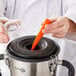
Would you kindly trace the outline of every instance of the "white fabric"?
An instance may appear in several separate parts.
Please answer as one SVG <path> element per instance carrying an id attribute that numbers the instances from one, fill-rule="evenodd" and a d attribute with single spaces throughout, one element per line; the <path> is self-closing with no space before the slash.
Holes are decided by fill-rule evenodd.
<path id="1" fill-rule="evenodd" d="M 23 23 L 22 24 L 16 31 L 12 32 L 9 33 L 9 34 L 11 38 L 11 40 L 16 38 L 18 37 L 30 35 L 34 35 L 37 34 L 38 30 L 39 32 L 41 22 L 45 19 L 51 17 L 62 16 L 66 16 L 72 20 L 76 23 L 76 0 L 10 0 L 12 1 L 8 0 L 0 0 L 0 15 L 1 17 L 5 17 L 13 19 L 22 19 Z M 74 62 L 75 67 L 76 69 L 76 65 L 75 62 L 76 63 L 75 58 L 75 56 L 76 58 L 75 53 L 76 55 L 75 50 L 76 52 L 75 47 L 76 43 L 72 42 L 72 44 L 69 40 L 67 43 L 67 39 L 65 42 L 64 39 L 53 39 L 61 46 L 60 59 L 63 59 L 64 58 L 68 60 L 68 56 L 69 58 L 73 56 L 74 58 L 72 60 L 74 59 L 73 63 L 70 59 L 69 62 L 70 60 L 73 64 Z M 2 45 L 4 44 L 0 44 L 0 53 L 4 53 L 5 47 Z M 3 72 L 3 76 L 10 76 L 9 75 L 9 74 L 7 72 L 7 70 L 3 69 L 2 72 Z M 66 76 L 66 74 L 64 71 L 63 73 L 59 72 L 58 75 L 59 76 L 59 74 L 63 76 Z M 45 36 L 48 36 L 46 37 L 53 38 L 49 35 L 51 34 Z M 0 67 L 3 67 L 1 64 Z M 8 75 L 6 75 L 6 73 L 8 74 Z M 4 45 L 6 45 L 5 43 Z"/>

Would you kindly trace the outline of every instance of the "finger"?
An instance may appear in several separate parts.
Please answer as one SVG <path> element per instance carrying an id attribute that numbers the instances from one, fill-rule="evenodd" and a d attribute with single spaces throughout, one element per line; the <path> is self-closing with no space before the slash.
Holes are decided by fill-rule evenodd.
<path id="1" fill-rule="evenodd" d="M 7 36 L 5 33 L 1 33 L 0 31 L 0 43 L 7 43 L 9 40 L 8 34 Z"/>
<path id="2" fill-rule="evenodd" d="M 4 24 L 10 20 L 8 18 L 0 17 L 0 22 L 2 22 Z"/>
<path id="3" fill-rule="evenodd" d="M 52 29 L 62 26 L 63 25 L 64 25 L 62 21 L 63 21 L 62 18 L 63 17 L 54 17 L 56 18 L 52 18 L 49 20 L 54 21 L 46 26 L 44 27 L 47 29 L 53 28 Z"/>
<path id="4" fill-rule="evenodd" d="M 45 26 L 45 29 L 54 29 L 63 25 L 58 24 L 60 23 L 56 21 L 56 22 L 51 23 Z"/>
<path id="5" fill-rule="evenodd" d="M 4 32 L 4 28 L 2 23 L 0 21 L 0 32 Z"/>
<path id="6" fill-rule="evenodd" d="M 64 35 L 54 34 L 51 36 L 58 38 L 64 38 L 66 36 Z"/>
<path id="7" fill-rule="evenodd" d="M 58 21 L 56 20 L 60 17 L 50 17 L 49 19 L 53 22 Z"/>
<path id="8" fill-rule="evenodd" d="M 52 23 L 56 21 L 58 19 L 56 18 L 51 17 L 51 18 L 48 19 L 52 22 L 50 23 Z M 40 24 L 43 25 L 44 25 L 46 20 L 46 19 Z"/>
<path id="9" fill-rule="evenodd" d="M 65 37 L 67 33 L 66 30 L 62 30 L 59 32 L 51 34 L 55 37 L 57 37 L 61 38 Z"/>
<path id="10" fill-rule="evenodd" d="M 54 23 L 52 23 L 45 26 L 45 29 L 53 29 L 58 27 L 58 23 L 56 22 Z"/>
<path id="11" fill-rule="evenodd" d="M 60 26 L 62 27 L 58 27 L 53 29 L 44 29 L 43 32 L 44 34 L 49 33 L 62 33 L 60 32 L 65 31 L 65 27 L 64 26 Z"/>
<path id="12" fill-rule="evenodd" d="M 55 34 L 58 35 L 56 34 L 62 35 L 66 35 L 68 31 L 69 27 L 65 25 L 63 25 L 63 26 L 58 28 L 58 30 L 54 31 L 53 30 L 53 34 Z"/>

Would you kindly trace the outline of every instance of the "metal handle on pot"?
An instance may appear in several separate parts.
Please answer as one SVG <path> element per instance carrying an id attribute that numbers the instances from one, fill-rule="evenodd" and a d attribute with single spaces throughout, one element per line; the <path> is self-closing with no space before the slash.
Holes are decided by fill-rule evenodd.
<path id="1" fill-rule="evenodd" d="M 75 76 L 75 70 L 72 64 L 69 62 L 65 60 L 60 60 L 59 59 L 58 64 L 64 66 L 68 68 L 68 76 Z"/>
<path id="2" fill-rule="evenodd" d="M 4 54 L 0 54 L 0 60 L 3 60 L 4 58 Z"/>
<path id="3" fill-rule="evenodd" d="M 0 54 L 0 60 L 4 60 L 4 54 Z M 0 72 L 0 76 L 2 76 L 1 70 Z"/>

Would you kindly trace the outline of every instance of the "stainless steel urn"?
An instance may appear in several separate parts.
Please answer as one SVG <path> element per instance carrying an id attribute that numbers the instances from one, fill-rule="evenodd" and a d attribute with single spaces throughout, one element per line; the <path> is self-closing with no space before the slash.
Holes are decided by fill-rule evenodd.
<path id="1" fill-rule="evenodd" d="M 57 65 L 61 65 L 67 67 L 68 69 L 68 76 L 74 76 L 75 71 L 74 68 L 71 63 L 65 60 L 60 60 L 58 59 L 58 55 L 60 51 L 60 48 L 58 44 L 52 40 L 44 37 L 42 38 L 34 50 L 31 50 L 31 47 L 33 42 L 35 38 L 35 36 L 27 36 L 19 38 L 18 38 L 10 42 L 8 46 L 7 45 L 6 54 L 2 55 L 1 56 L 0 58 L 4 58 L 4 59 L 10 70 L 11 76 L 56 76 Z"/>

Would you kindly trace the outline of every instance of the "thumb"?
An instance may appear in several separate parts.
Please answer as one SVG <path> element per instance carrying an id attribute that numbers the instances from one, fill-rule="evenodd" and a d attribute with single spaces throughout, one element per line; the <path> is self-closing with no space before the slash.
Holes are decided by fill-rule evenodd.
<path id="1" fill-rule="evenodd" d="M 58 17 L 50 17 L 49 19 L 53 22 L 57 21 Z"/>
<path id="2" fill-rule="evenodd" d="M 21 24 L 21 20 L 15 19 L 17 20 L 11 20 L 4 24 L 5 29 L 8 30 L 14 30 Z"/>
<path id="3" fill-rule="evenodd" d="M 9 19 L 5 17 L 0 17 L 0 22 L 2 22 L 4 24 L 9 21 Z"/>
<path id="4" fill-rule="evenodd" d="M 4 32 L 5 29 L 4 28 L 2 23 L 0 21 L 0 32 Z"/>
<path id="5" fill-rule="evenodd" d="M 52 23 L 57 21 L 58 17 L 52 17 L 48 18 L 51 22 Z M 45 22 L 45 19 L 41 24 L 42 26 Z M 46 23 L 46 25 L 47 25 L 47 24 Z"/>

